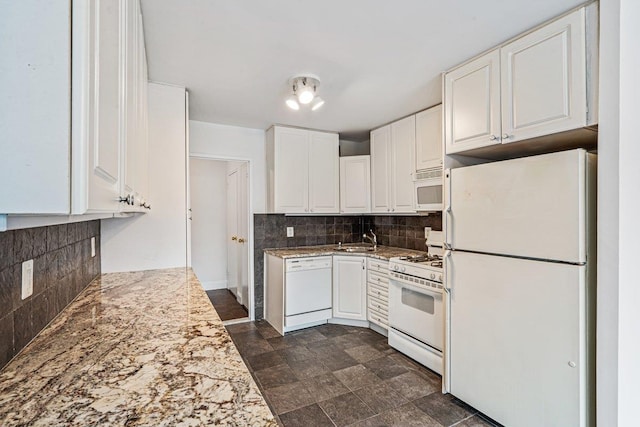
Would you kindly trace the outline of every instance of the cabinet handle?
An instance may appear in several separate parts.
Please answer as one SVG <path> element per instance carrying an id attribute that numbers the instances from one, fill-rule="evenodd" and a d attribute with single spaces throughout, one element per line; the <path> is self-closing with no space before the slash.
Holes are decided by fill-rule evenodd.
<path id="1" fill-rule="evenodd" d="M 231 239 L 233 241 L 237 241 L 238 239 L 238 237 L 236 236 L 232 236 Z"/>
<path id="2" fill-rule="evenodd" d="M 125 203 L 128 205 L 133 205 L 132 195 L 128 195 L 125 197 L 120 196 L 119 198 L 119 202 L 121 203 Z"/>
<path id="3" fill-rule="evenodd" d="M 238 243 L 245 243 L 246 240 L 243 238 L 238 238 Z"/>
<path id="4" fill-rule="evenodd" d="M 494 141 L 498 140 L 498 137 L 494 135 L 491 135 L 489 138 L 490 141 Z"/>
<path id="5" fill-rule="evenodd" d="M 503 134 L 502 137 L 503 140 L 507 140 L 511 138 L 513 136 L 508 134 Z"/>

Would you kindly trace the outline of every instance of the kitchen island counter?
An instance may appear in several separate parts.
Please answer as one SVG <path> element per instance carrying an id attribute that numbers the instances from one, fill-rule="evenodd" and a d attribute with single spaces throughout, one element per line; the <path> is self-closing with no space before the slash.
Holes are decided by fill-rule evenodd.
<path id="1" fill-rule="evenodd" d="M 341 255 L 364 256 L 377 259 L 388 260 L 392 257 L 419 255 L 424 255 L 426 251 L 420 251 L 394 247 L 382 246 L 378 246 L 376 251 L 353 252 L 349 252 L 337 249 L 337 245 L 306 246 L 283 248 L 265 249 L 264 253 L 285 259 L 292 258 L 321 256 L 336 255 Z M 357 246 L 362 246 L 362 244 L 348 244 L 341 247 L 346 248 Z"/>
<path id="2" fill-rule="evenodd" d="M 276 426 L 275 421 L 248 370 L 198 280 L 190 269 L 178 268 L 140 272 L 104 274 L 94 281 L 12 361 L 0 373 L 0 425 L 247 425 Z"/>

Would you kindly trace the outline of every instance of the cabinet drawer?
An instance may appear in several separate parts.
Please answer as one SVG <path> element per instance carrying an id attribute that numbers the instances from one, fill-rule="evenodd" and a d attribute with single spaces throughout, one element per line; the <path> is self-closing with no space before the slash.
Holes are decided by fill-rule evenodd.
<path id="1" fill-rule="evenodd" d="M 388 274 L 388 261 L 386 261 L 375 259 L 368 259 L 368 270 L 371 272 L 377 272 L 385 274 L 385 275 Z"/>
<path id="2" fill-rule="evenodd" d="M 386 329 L 388 329 L 388 320 L 387 316 L 383 315 L 378 312 L 371 310 L 368 313 L 368 320 Z"/>
<path id="3" fill-rule="evenodd" d="M 387 289 L 373 283 L 369 283 L 368 286 L 368 295 L 372 296 L 381 300 L 385 302 L 388 302 L 388 291 Z"/>
<path id="4" fill-rule="evenodd" d="M 388 276 L 382 275 L 381 274 L 369 271 L 368 277 L 368 281 L 372 283 L 376 283 L 383 287 L 388 288 L 389 278 Z"/>
<path id="5" fill-rule="evenodd" d="M 369 309 L 377 311 L 381 314 L 387 316 L 388 316 L 388 304 L 387 302 L 377 298 L 370 296 L 369 295 L 368 301 L 368 305 Z"/>

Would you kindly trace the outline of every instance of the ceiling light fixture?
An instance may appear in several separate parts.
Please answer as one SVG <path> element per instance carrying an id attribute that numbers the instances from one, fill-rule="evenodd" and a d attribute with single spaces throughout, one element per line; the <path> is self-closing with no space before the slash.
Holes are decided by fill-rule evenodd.
<path id="1" fill-rule="evenodd" d="M 314 111 L 320 108 L 324 104 L 324 100 L 316 96 L 320 82 L 317 77 L 306 75 L 308 76 L 297 76 L 290 79 L 290 84 L 292 88 L 292 94 L 286 100 L 286 105 L 290 108 L 296 111 L 300 109 L 300 105 L 306 105 L 311 104 L 311 110 Z"/>

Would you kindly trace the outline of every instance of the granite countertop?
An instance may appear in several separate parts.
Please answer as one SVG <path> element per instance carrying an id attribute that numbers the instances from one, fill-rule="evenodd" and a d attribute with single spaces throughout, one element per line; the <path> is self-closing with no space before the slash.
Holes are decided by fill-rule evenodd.
<path id="1" fill-rule="evenodd" d="M 0 373 L 0 426 L 25 425 L 59 426 L 64 425 L 190 425 L 247 425 L 276 426 L 275 421 L 248 370 L 197 279 L 190 269 L 179 268 L 141 272 L 105 274 L 95 280 Z"/>
<path id="2" fill-rule="evenodd" d="M 349 252 L 336 250 L 337 245 L 333 245 L 309 246 L 286 248 L 281 248 L 265 249 L 264 252 L 271 255 L 285 259 L 289 258 L 308 257 L 330 255 L 366 256 L 372 258 L 388 260 L 392 257 L 415 255 L 422 255 L 426 252 L 409 249 L 383 246 L 378 246 L 376 251 L 358 252 Z M 366 246 L 366 244 L 347 244 L 342 246 L 346 248 L 352 246 Z"/>

